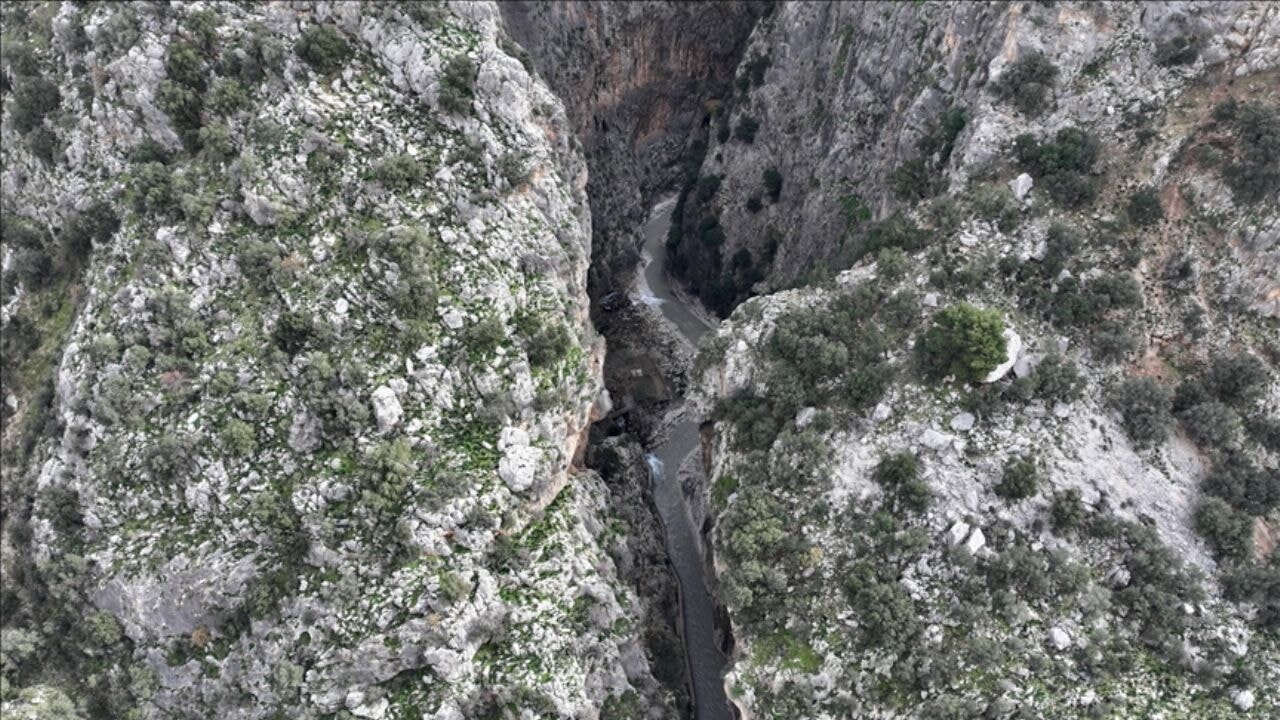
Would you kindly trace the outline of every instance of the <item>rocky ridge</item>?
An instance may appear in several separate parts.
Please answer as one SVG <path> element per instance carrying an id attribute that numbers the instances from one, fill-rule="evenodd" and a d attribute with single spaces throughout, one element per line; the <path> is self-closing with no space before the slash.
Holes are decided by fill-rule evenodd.
<path id="1" fill-rule="evenodd" d="M 591 234 L 583 158 L 561 103 L 522 63 L 494 5 L 473 3 L 147 4 L 90 6 L 50 3 L 6 8 L 4 163 L 6 335 L 27 331 L 62 283 L 78 290 L 59 310 L 64 335 L 37 337 L 56 369 L 52 398 L 6 379 L 6 449 L 28 444 L 27 463 L 5 461 L 5 714 L 56 713 L 42 698 L 62 692 L 87 716 L 140 717 L 272 716 L 465 717 L 488 713 L 672 715 L 671 694 L 654 680 L 635 620 L 647 612 L 626 578 L 630 530 L 608 504 L 609 490 L 580 463 L 589 423 L 609 408 L 600 383 L 603 346 L 588 321 L 585 289 Z M 46 275 L 39 264 L 81 227 L 90 218 L 90 243 Z M 56 102 L 32 108 L 32 87 L 51 92 Z"/>

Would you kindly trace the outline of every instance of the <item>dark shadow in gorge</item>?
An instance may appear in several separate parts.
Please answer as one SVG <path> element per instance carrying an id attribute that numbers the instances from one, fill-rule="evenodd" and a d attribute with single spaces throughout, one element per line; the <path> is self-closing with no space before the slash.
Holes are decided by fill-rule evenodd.
<path id="1" fill-rule="evenodd" d="M 604 374 L 615 408 L 592 429 L 587 463 L 600 471 L 613 494 L 612 502 L 628 519 L 636 536 L 631 541 L 634 563 L 625 574 L 650 601 L 651 618 L 643 618 L 655 675 L 688 700 L 687 680 L 682 671 L 672 676 L 671 642 L 680 614 L 673 574 L 666 555 L 643 451 L 660 444 L 661 417 L 683 400 L 688 362 L 668 330 L 655 327 L 654 315 L 631 305 L 627 292 L 635 277 L 643 241 L 641 231 L 657 198 L 675 194 L 687 180 L 686 157 L 694 143 L 705 142 L 710 123 L 706 103 L 731 91 L 733 78 L 753 27 L 773 3 L 740 1 L 713 3 L 591 2 L 508 2 L 501 5 L 507 30 L 527 53 L 527 59 L 563 101 L 589 165 L 587 191 L 592 212 L 593 246 L 588 288 L 592 301 L 592 321 L 608 343 Z M 717 608 L 721 628 L 727 627 L 722 609 Z M 697 427 L 690 432 L 696 445 Z"/>

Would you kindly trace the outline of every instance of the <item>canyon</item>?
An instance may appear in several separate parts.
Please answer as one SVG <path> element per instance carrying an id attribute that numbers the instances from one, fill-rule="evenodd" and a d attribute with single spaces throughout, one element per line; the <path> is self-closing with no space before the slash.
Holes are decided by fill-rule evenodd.
<path id="1" fill-rule="evenodd" d="M 1280 305 L 1280 10 L 1265 2 L 515 2 L 26 3 L 3 9 L 3 413 L 0 706 L 15 717 L 246 718 L 1269 717 L 1280 711 L 1280 607 Z"/>

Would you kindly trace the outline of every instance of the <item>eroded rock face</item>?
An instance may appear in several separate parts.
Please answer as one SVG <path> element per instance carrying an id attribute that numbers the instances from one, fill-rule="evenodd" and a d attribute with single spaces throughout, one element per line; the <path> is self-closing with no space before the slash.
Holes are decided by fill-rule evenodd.
<path id="1" fill-rule="evenodd" d="M 1104 166 L 1115 167 L 1117 198 L 1137 183 L 1156 184 L 1173 194 L 1173 186 L 1190 183 L 1207 212 L 1236 213 L 1236 208 L 1214 173 L 1185 172 L 1186 163 L 1170 163 L 1206 140 L 1187 112 L 1178 111 L 1179 98 L 1192 98 L 1199 114 L 1209 101 L 1196 88 L 1209 85 L 1215 102 L 1230 88 L 1264 87 L 1280 61 L 1280 18 L 1264 3 L 1056 3 L 1052 7 L 1021 3 L 931 3 L 911 4 L 785 2 L 755 30 L 736 74 L 748 89 L 726 97 L 699 176 L 721 178 L 714 199 L 685 211 L 678 261 L 693 290 L 712 305 L 728 307 L 753 293 L 777 288 L 823 264 L 837 270 L 847 265 L 870 225 L 912 205 L 894 186 L 893 172 L 923 157 L 928 170 L 904 183 L 907 194 L 934 183 L 933 194 L 961 199 L 1010 158 L 1013 140 L 1020 133 L 1047 136 L 1066 126 L 1083 126 L 1104 139 Z M 1224 238 L 1239 254 L 1232 283 L 1255 309 L 1274 317 L 1275 294 L 1273 212 L 1267 211 L 1261 224 L 1233 224 Z M 1041 52 L 1059 72 L 1042 112 L 1028 116 L 997 96 L 992 88 L 1018 59 Z M 967 119 L 952 146 L 922 152 L 918 142 L 936 132 L 946 112 L 963 109 Z M 1184 64 L 1167 60 L 1175 38 L 1194 45 L 1193 60 Z M 714 214 L 723 235 L 705 239 L 698 226 Z M 782 188 L 775 199 L 761 175 L 776 169 Z M 1019 199 L 1032 187 L 1014 173 L 1008 179 Z M 1115 146 L 1144 148 L 1135 158 L 1105 152 Z M 748 142 L 738 132 L 745 119 L 759 124 Z M 762 62 L 761 83 L 750 83 L 753 58 Z M 1048 202 L 1039 187 L 1028 195 L 1036 203 Z"/>
<path id="2" fill-rule="evenodd" d="M 1267 3 L 786 3 L 756 28 L 700 172 L 688 189 L 677 256 L 694 291 L 729 317 L 703 345 L 689 404 L 712 422 L 707 476 L 715 489 L 713 544 L 738 651 L 727 680 L 744 715 L 887 717 L 1082 714 L 1099 710 L 1104 691 L 1093 672 L 1046 672 L 1058 657 L 1101 657 L 1115 637 L 1169 672 L 1170 686 L 1130 666 L 1112 675 L 1127 690 L 1107 710 L 1140 716 L 1203 700 L 1224 714 L 1243 693 L 1256 715 L 1264 696 L 1227 680 L 1203 683 L 1197 672 L 1245 664 L 1271 686 L 1280 675 L 1280 657 L 1256 613 L 1270 601 L 1221 592 L 1240 552 L 1265 559 L 1250 566 L 1274 579 L 1274 555 L 1266 534 L 1278 511 L 1271 500 L 1235 515 L 1234 551 L 1205 531 L 1204 507 L 1235 456 L 1248 456 L 1258 486 L 1273 487 L 1278 459 L 1269 431 L 1280 408 L 1275 356 L 1274 198 L 1256 198 L 1224 168 L 1249 151 L 1231 122 L 1232 99 L 1276 123 L 1280 14 Z M 961 301 L 999 309 L 1021 342 L 986 385 L 960 386 L 928 381 L 916 371 L 917 340 L 937 310 Z M 1095 140 L 1096 161 L 1081 177 L 1089 198 L 1064 200 L 1060 180 L 1014 152 L 1018 135 L 1053 141 L 1068 127 Z M 1256 372 L 1246 399 L 1222 412 L 1189 395 L 1212 369 L 1242 356 Z M 1023 110 L 996 87 L 1036 52 L 1057 70 L 1039 111 Z M 1150 377 L 1157 406 L 1175 407 L 1153 441 L 1134 433 L 1133 410 L 1117 400 L 1116 385 Z M 1174 611 L 1149 622 L 1131 600 L 1160 595 Z M 1073 299 L 1104 296 L 1105 311 L 1071 316 Z M 1144 558 L 1159 557 L 1169 575 L 1144 575 Z M 937 127 L 961 116 L 942 152 Z M 980 665 L 986 686 L 979 692 L 967 673 Z"/>
<path id="3" fill-rule="evenodd" d="M 690 141 L 702 136 L 709 118 L 706 103 L 725 93 L 762 5 L 733 0 L 713 3 L 623 2 L 511 2 L 500 5 L 509 32 L 528 52 L 533 65 L 564 102 L 591 171 L 587 188 L 595 224 L 591 284 L 597 297 L 610 292 L 637 261 L 640 242 L 636 235 L 658 194 L 677 190 Z"/>
<path id="4" fill-rule="evenodd" d="M 496 5 L 322 3 L 33 5 L 22 18 L 5 10 L 6 37 L 35 46 L 29 66 L 6 64 L 6 79 L 25 89 L 41 73 L 60 90 L 38 125 L 64 152 L 47 159 L 7 89 L 4 102 L 5 327 L 52 291 L 25 274 L 10 291 L 11 213 L 30 237 L 85 231 L 78 300 L 53 350 L 50 435 L 34 435 L 27 467 L 10 467 L 11 427 L 6 414 L 5 527 L 30 508 L 30 533 L 4 533 L 5 624 L 29 622 L 31 650 L 4 660 L 4 712 L 40 718 L 38 704 L 61 708 L 39 685 L 58 663 L 40 658 L 95 659 L 65 690 L 111 716 L 260 718 L 348 713 L 358 718 L 476 717 L 503 706 L 531 716 L 595 717 L 606 707 L 657 717 L 675 716 L 671 692 L 654 681 L 642 629 L 631 620 L 649 612 L 614 564 L 626 532 L 597 474 L 571 467 L 602 401 L 602 343 L 589 323 L 586 284 L 592 242 L 584 160 L 562 102 L 510 52 Z M 32 395 L 24 390 L 9 407 L 19 413 Z"/>

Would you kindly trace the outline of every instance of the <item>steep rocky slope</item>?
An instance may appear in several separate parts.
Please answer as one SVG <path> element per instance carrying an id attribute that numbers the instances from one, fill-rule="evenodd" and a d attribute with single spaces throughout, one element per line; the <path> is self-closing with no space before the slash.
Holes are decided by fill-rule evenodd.
<path id="1" fill-rule="evenodd" d="M 493 4 L 380 3 L 7 4 L 4 13 L 4 629 L 1 701 L 17 717 L 520 717 L 674 716 L 670 692 L 654 681 L 637 619 L 647 612 L 632 590 L 630 531 L 598 477 L 580 466 L 588 423 L 601 412 L 602 345 L 588 321 L 585 289 L 591 237 L 583 158 L 561 102 L 523 66 Z"/>
<path id="2" fill-rule="evenodd" d="M 1280 182 L 1280 11 L 1266 3 L 1017 3 L 831 4 L 785 3 L 756 29 L 698 178 L 686 186 L 669 246 L 695 291 L 730 319 L 702 345 L 696 401 L 709 423 L 709 503 L 719 570 L 738 648 L 726 685 L 747 717 L 1218 717 L 1275 715 L 1280 653 L 1277 638 L 1280 401 L 1277 250 Z"/>
<path id="3" fill-rule="evenodd" d="M 725 93 L 756 19 L 770 8 L 767 3 L 738 0 L 710 3 L 644 2 L 514 2 L 501 4 L 508 27 L 550 86 L 564 101 L 591 168 L 587 186 L 595 222 L 591 284 L 597 295 L 625 288 L 640 248 L 639 230 L 660 193 L 670 192 L 688 169 L 687 150 L 704 140 L 709 117 L 707 103 Z"/>
<path id="4" fill-rule="evenodd" d="M 0 699 L 5 717 L 679 717 L 689 707 L 676 604 L 644 461 L 691 414 L 702 419 L 703 447 L 680 468 L 697 526 L 708 528 L 732 661 L 725 687 L 743 717 L 1268 717 L 1279 713 L 1280 529 L 1280 10 L 1265 2 L 990 3 L 648 2 L 7 3 L 0 18 L 3 457 L 0 463 Z M 634 286 L 643 222 L 658 197 L 679 191 L 666 262 L 724 320 L 693 352 Z"/>

